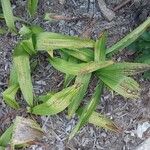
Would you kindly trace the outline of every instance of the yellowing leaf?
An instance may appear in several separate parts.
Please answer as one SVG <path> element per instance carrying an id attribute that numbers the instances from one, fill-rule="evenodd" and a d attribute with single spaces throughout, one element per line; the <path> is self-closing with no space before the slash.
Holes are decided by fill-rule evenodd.
<path id="1" fill-rule="evenodd" d="M 139 85 L 136 81 L 129 77 L 124 76 L 119 73 L 114 73 L 114 74 L 110 72 L 104 73 L 105 72 L 100 72 L 99 74 L 99 78 L 109 87 L 116 92 L 121 95 L 128 98 L 134 99 L 139 97 Z"/>
<path id="2" fill-rule="evenodd" d="M 92 48 L 94 44 L 94 41 L 89 39 L 82 39 L 78 37 L 74 37 L 65 35 L 58 34 L 58 33 L 47 32 L 43 32 L 36 35 L 36 49 L 39 50 L 47 50 L 60 49 L 65 48 L 74 49 L 79 48 L 90 47 Z"/>
<path id="3" fill-rule="evenodd" d="M 85 64 L 85 66 L 81 67 L 80 72 L 79 70 L 79 74 L 84 74 L 91 73 L 95 71 L 106 67 L 113 64 L 115 62 L 111 61 L 107 61 L 103 62 L 98 62 L 100 63 L 94 62 L 90 62 Z"/>
<path id="4" fill-rule="evenodd" d="M 27 110 L 33 114 L 44 115 L 53 115 L 58 113 L 64 110 L 70 103 L 75 95 L 79 91 L 79 87 L 77 85 L 73 85 L 73 86 L 66 88 L 59 92 L 55 94 L 48 100 L 44 103 L 38 105 L 32 108 L 30 109 L 32 110 Z"/>
<path id="5" fill-rule="evenodd" d="M 145 71 L 150 70 L 150 66 L 149 64 L 137 63 L 132 63 L 125 62 L 121 63 L 116 63 L 100 70 L 99 72 L 107 73 L 108 71 L 110 74 L 114 74 L 118 73 L 117 74 L 119 73 L 123 75 L 133 75 L 144 72 Z"/>
<path id="6" fill-rule="evenodd" d="M 17 73 L 18 80 L 20 88 L 24 98 L 29 105 L 32 106 L 33 104 L 33 90 L 31 78 L 30 64 L 29 59 L 29 54 L 25 51 L 24 50 L 21 45 L 17 45 L 17 46 L 14 51 L 13 61 L 14 63 L 15 69 Z"/>
<path id="7" fill-rule="evenodd" d="M 104 127 L 102 128 L 106 129 L 116 132 L 121 132 L 122 130 L 118 127 L 117 126 L 113 121 L 107 118 L 103 115 L 96 112 L 93 112 L 88 121 L 90 123 L 94 125 L 100 127 Z"/>

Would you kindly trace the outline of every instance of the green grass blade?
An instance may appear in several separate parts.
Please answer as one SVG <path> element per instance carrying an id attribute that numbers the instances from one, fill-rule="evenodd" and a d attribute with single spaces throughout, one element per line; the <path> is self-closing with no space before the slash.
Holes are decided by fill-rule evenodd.
<path id="1" fill-rule="evenodd" d="M 79 91 L 79 87 L 78 87 L 74 85 L 73 86 L 66 88 L 59 92 L 55 94 L 48 100 L 44 103 L 36 106 L 32 108 L 31 107 L 31 111 L 29 108 L 29 112 L 33 113 L 31 114 L 46 115 L 53 115 L 58 113 L 62 111 L 69 105 L 73 98 L 75 94 Z"/>
<path id="2" fill-rule="evenodd" d="M 6 149 L 6 147 L 9 143 L 11 139 L 12 135 L 13 125 L 10 126 L 10 127 L 6 129 L 6 130 L 0 137 L 0 146 L 5 147 Z"/>
<path id="3" fill-rule="evenodd" d="M 143 23 L 130 33 L 121 40 L 115 44 L 111 47 L 107 49 L 106 54 L 119 51 L 123 50 L 124 48 L 128 46 L 135 41 L 138 37 L 142 35 L 149 26 L 150 28 L 150 17 L 148 18 L 147 19 L 144 23 Z"/>
<path id="4" fill-rule="evenodd" d="M 79 121 L 71 133 L 69 137 L 69 139 L 72 139 L 74 136 L 80 129 L 82 127 L 87 123 L 89 119 L 96 107 L 100 99 L 102 92 L 103 88 L 102 84 L 98 84 L 96 88 L 95 87 L 95 91 L 89 103 L 83 110 L 83 111 L 80 117 L 79 116 Z"/>
<path id="5" fill-rule="evenodd" d="M 25 51 L 24 50 L 21 45 L 17 45 L 17 46 L 14 51 L 13 60 L 17 74 L 19 85 L 24 98 L 29 105 L 32 106 L 33 104 L 33 90 L 31 76 L 30 65 L 29 58 L 29 54 Z"/>
<path id="6" fill-rule="evenodd" d="M 106 85 L 119 94 L 127 98 L 129 98 L 134 99 L 139 98 L 139 85 L 136 81 L 129 77 L 123 76 L 125 75 L 120 74 L 120 72 L 112 74 L 113 73 L 108 71 L 107 73 L 103 73 L 105 72 L 98 73 L 99 77 Z"/>
<path id="7" fill-rule="evenodd" d="M 45 50 L 49 51 L 50 50 L 66 48 L 71 49 L 86 48 L 90 47 L 88 48 L 93 48 L 95 42 L 93 40 L 87 39 L 82 39 L 78 37 L 65 35 L 60 34 L 56 33 L 48 32 L 41 32 L 43 33 L 36 34 L 36 49 L 39 50 Z"/>
<path id="8" fill-rule="evenodd" d="M 93 61 L 94 59 L 93 51 L 91 49 L 85 48 L 81 48 L 83 49 L 62 49 L 60 50 L 68 54 L 69 55 L 70 55 L 82 61 L 87 62 Z"/>
<path id="9" fill-rule="evenodd" d="M 38 0 L 29 0 L 27 1 L 28 9 L 30 16 L 34 16 L 37 10 L 38 6 Z"/>
<path id="10" fill-rule="evenodd" d="M 15 97 L 17 92 L 19 88 L 19 85 L 17 84 L 13 84 L 15 85 L 12 85 L 7 89 L 3 92 L 3 96 L 4 102 L 10 106 L 11 107 L 15 109 L 18 109 L 19 108 L 19 104 L 16 102 Z"/>
<path id="11" fill-rule="evenodd" d="M 97 39 L 95 45 L 94 50 L 94 58 L 95 62 L 105 61 L 106 53 L 106 33 L 104 32 L 100 37 L 98 40 Z"/>
<path id="12" fill-rule="evenodd" d="M 72 101 L 68 108 L 68 115 L 70 119 L 73 115 L 74 115 L 80 104 L 85 95 L 86 92 L 90 81 L 91 75 L 92 74 L 87 74 L 83 75 L 78 75 L 76 79 L 75 83 L 81 85 L 81 86 L 77 94 L 74 96 Z"/>
<path id="13" fill-rule="evenodd" d="M 16 30 L 14 22 L 14 18 L 11 6 L 10 0 L 1 0 L 2 7 L 5 20 L 8 27 L 10 31 L 16 32 Z"/>
<path id="14" fill-rule="evenodd" d="M 132 63 L 124 62 L 122 63 L 116 63 L 105 68 L 102 68 L 99 72 L 107 73 L 108 72 L 111 74 L 119 73 L 123 75 L 128 75 L 126 76 L 130 75 L 134 75 L 150 70 L 150 66 L 149 64 L 137 63 Z"/>

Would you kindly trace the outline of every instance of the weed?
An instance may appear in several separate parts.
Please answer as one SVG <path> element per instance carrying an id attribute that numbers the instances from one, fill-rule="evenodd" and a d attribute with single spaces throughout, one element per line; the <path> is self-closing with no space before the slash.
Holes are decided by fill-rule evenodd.
<path id="1" fill-rule="evenodd" d="M 5 20 L 7 25 L 10 30 L 8 31 L 15 31 L 16 33 L 21 35 L 23 39 L 15 47 L 13 55 L 13 64 L 10 75 L 9 86 L 3 94 L 4 102 L 14 109 L 21 109 L 18 102 L 15 98 L 16 92 L 20 89 L 27 106 L 27 112 L 36 115 L 54 115 L 68 108 L 68 116 L 71 118 L 74 114 L 78 115 L 79 119 L 78 123 L 74 128 L 69 137 L 69 139 L 73 138 L 76 133 L 87 123 L 89 123 L 117 132 L 121 132 L 120 128 L 116 126 L 114 122 L 107 118 L 103 115 L 96 112 L 96 107 L 100 101 L 104 86 L 105 87 L 109 87 L 110 89 L 127 98 L 134 99 L 138 98 L 140 94 L 139 91 L 139 84 L 134 79 L 128 76 L 137 74 L 146 71 L 150 69 L 150 65 L 141 63 L 130 63 L 126 62 L 120 63 L 112 61 L 108 58 L 108 54 L 119 51 L 130 45 L 133 42 L 150 26 L 150 17 L 136 29 L 121 40 L 108 49 L 106 46 L 107 36 L 106 31 L 96 40 L 63 35 L 58 33 L 46 32 L 40 27 L 30 25 L 30 26 L 25 25 L 17 32 L 15 27 L 13 13 L 12 13 L 9 0 L 1 0 Z M 65 74 L 64 87 L 62 90 L 56 93 L 49 93 L 39 97 L 35 96 L 32 85 L 31 75 L 32 69 L 30 66 L 30 57 L 40 52 L 41 51 L 46 51 L 49 56 L 49 61 L 53 67 Z M 93 76 L 97 76 L 99 80 L 89 103 L 85 106 L 80 106 L 82 100 L 87 90 L 90 80 Z M 15 127 L 12 134 L 11 145 L 14 149 L 15 145 L 26 144 L 33 140 L 27 141 L 19 141 L 18 135 L 22 130 L 22 126 L 20 125 L 26 123 L 20 120 L 25 120 L 25 118 L 19 118 L 19 126 L 15 120 Z M 31 17 L 35 14 L 37 7 L 38 1 L 34 1 L 28 0 L 28 9 Z M 28 120 L 28 124 L 35 124 L 29 129 L 36 129 L 36 134 L 41 135 L 42 131 L 32 120 Z M 54 51 L 59 51 L 60 57 L 53 55 Z M 5 147 L 7 143 L 2 142 L 1 146 Z M 6 138 L 5 134 L 0 138 L 2 139 Z M 40 99 L 37 104 L 36 99 Z M 16 129 L 16 125 L 21 128 Z M 17 141 L 15 140 L 16 136 L 17 131 Z M 32 135 L 33 139 L 37 136 Z M 71 82 L 74 78 L 75 82 Z M 28 133 L 29 137 L 32 133 Z M 8 11 L 9 9 L 9 13 L 5 13 Z M 17 116 L 16 120 L 18 120 Z"/>

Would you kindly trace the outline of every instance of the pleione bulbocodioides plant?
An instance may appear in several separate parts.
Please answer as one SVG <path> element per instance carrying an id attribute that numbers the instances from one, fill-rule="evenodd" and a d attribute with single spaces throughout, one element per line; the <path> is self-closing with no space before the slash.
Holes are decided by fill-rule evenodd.
<path id="1" fill-rule="evenodd" d="M 82 38 L 75 36 L 69 36 L 50 32 L 46 32 L 40 27 L 32 25 L 25 25 L 24 23 L 18 33 L 14 25 L 14 17 L 11 11 L 9 15 L 13 16 L 10 21 L 6 12 L 6 11 L 10 6 L 10 2 L 7 0 L 1 0 L 5 20 L 9 29 L 22 37 L 22 40 L 18 42 L 13 52 L 13 60 L 10 75 L 8 88 L 3 93 L 3 99 L 6 104 L 14 109 L 21 109 L 18 100 L 15 99 L 16 94 L 20 88 L 20 90 L 26 103 L 26 112 L 33 115 L 46 115 L 48 116 L 58 114 L 67 108 L 68 114 L 67 113 L 68 118 L 72 118 L 74 115 L 78 115 L 78 121 L 70 134 L 69 139 L 73 138 L 74 136 L 85 124 L 89 123 L 117 132 L 121 132 L 120 128 L 116 126 L 114 122 L 96 111 L 96 107 L 100 102 L 104 87 L 106 87 L 126 98 L 133 99 L 139 98 L 140 94 L 140 89 L 139 85 L 131 76 L 141 73 L 150 69 L 150 65 L 141 63 L 121 62 L 116 62 L 112 60 L 109 54 L 122 50 L 136 40 L 150 25 L 150 17 L 142 24 L 133 31 L 111 47 L 107 48 L 106 44 L 107 40 L 107 32 L 103 32 L 99 38 L 95 41 L 91 39 Z M 36 96 L 33 89 L 31 74 L 33 72 L 30 61 L 30 58 L 41 51 L 46 51 L 48 56 L 49 63 L 56 69 L 64 74 L 64 82 L 63 89 L 55 93 L 51 91 L 44 95 Z M 17 116 L 14 122 L 0 138 L 0 145 L 3 149 L 10 142 L 12 150 L 16 146 L 28 144 L 36 140 L 37 137 L 42 137 L 44 133 L 38 124 L 33 121 L 33 120 Z M 97 76 L 98 81 L 91 98 L 85 106 L 81 104 L 89 85 L 90 80 L 95 76 Z M 34 5 L 32 0 L 28 0 L 28 8 L 32 17 L 35 13 L 38 1 Z M 27 129 L 25 136 L 21 136 L 20 130 Z M 33 12 L 32 10 L 31 7 L 35 7 Z M 5 141 L 6 138 L 10 140 Z M 57 54 L 54 52 L 57 51 Z"/>

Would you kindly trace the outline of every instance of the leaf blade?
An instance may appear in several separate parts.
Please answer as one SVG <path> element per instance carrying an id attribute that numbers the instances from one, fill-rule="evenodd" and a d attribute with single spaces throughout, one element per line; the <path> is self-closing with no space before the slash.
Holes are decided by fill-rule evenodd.
<path id="1" fill-rule="evenodd" d="M 21 45 L 17 45 L 17 47 L 15 49 L 14 53 L 13 60 L 17 74 L 19 85 L 24 98 L 29 105 L 32 106 L 33 104 L 33 90 L 31 77 L 30 72 L 31 72 L 30 69 L 29 54 L 26 52 L 24 50 Z"/>
<path id="2" fill-rule="evenodd" d="M 95 89 L 95 91 L 90 101 L 85 108 L 84 108 L 82 113 L 77 124 L 74 128 L 72 132 L 70 133 L 69 138 L 70 139 L 72 139 L 76 133 L 80 130 L 81 127 L 85 125 L 88 121 L 90 117 L 95 109 L 101 96 L 102 92 L 103 86 L 102 84 L 98 84 Z"/>
<path id="3" fill-rule="evenodd" d="M 14 18 L 11 6 L 10 0 L 1 0 L 2 7 L 5 20 L 8 27 L 10 31 L 16 32 L 16 30 L 14 22 Z"/>

